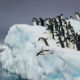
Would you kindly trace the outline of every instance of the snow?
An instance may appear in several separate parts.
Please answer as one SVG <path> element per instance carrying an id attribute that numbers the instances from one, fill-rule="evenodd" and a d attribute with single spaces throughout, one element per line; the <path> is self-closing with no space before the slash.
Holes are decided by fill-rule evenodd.
<path id="1" fill-rule="evenodd" d="M 41 37 L 45 37 L 47 36 L 43 33 L 46 31 L 46 27 L 36 26 L 32 26 L 25 24 L 16 24 L 11 27 L 4 41 L 6 45 L 6 47 L 4 51 L 0 56 L 0 57 L 2 64 L 2 68 L 3 68 L 11 72 L 11 73 L 15 73 L 21 75 L 22 78 L 34 80 L 79 80 L 80 78 L 80 52 L 72 49 L 66 48 L 61 48 L 57 47 L 55 41 L 51 39 L 48 39 L 49 46 L 45 46 L 39 42 L 38 43 L 38 38 Z M 48 53 L 44 55 L 42 55 L 36 56 L 36 55 L 42 48 L 42 46 L 44 50 L 51 50 L 53 53 L 54 54 Z M 72 25 L 73 25 L 77 33 L 79 30 L 79 28 L 80 22 L 79 22 L 75 20 L 70 20 Z"/>
<path id="2" fill-rule="evenodd" d="M 71 19 L 67 20 L 70 21 L 71 24 L 74 28 L 75 32 L 79 34 L 80 36 L 80 21 Z"/>

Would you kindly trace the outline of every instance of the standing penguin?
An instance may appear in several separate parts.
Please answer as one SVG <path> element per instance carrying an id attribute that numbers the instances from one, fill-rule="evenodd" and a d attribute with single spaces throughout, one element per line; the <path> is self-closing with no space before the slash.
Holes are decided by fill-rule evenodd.
<path id="1" fill-rule="evenodd" d="M 60 19 L 63 19 L 63 14 L 60 14 Z"/>
<path id="2" fill-rule="evenodd" d="M 35 18 L 33 18 L 32 21 L 34 26 L 39 25 L 39 23 L 37 19 Z"/>
<path id="3" fill-rule="evenodd" d="M 58 30 L 58 24 L 55 18 L 51 19 L 53 20 L 54 26 L 54 30 Z"/>
<path id="4" fill-rule="evenodd" d="M 49 24 L 46 24 L 48 28 L 49 29 L 50 29 L 53 34 L 53 25 L 51 19 L 49 19 Z"/>
<path id="5" fill-rule="evenodd" d="M 45 33 L 47 38 L 50 39 L 54 39 L 54 36 L 50 29 L 47 28 Z"/>
<path id="6" fill-rule="evenodd" d="M 40 22 L 39 20 L 41 26 L 44 26 L 44 20 L 41 18 L 39 18 Z"/>
<path id="7" fill-rule="evenodd" d="M 75 12 L 75 15 L 80 22 L 80 14 L 77 12 Z"/>
<path id="8" fill-rule="evenodd" d="M 55 35 L 55 38 L 57 46 L 64 48 L 64 44 L 60 35 L 58 31 L 57 32 Z"/>

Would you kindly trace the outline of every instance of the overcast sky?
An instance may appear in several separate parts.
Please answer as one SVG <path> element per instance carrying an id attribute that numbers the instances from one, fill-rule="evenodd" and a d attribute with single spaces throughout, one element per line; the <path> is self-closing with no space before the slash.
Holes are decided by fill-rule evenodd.
<path id="1" fill-rule="evenodd" d="M 10 27 L 14 24 L 30 24 L 31 26 L 32 22 L 31 21 L 33 17 L 39 18 L 40 17 L 44 18 L 49 17 L 53 18 L 62 13 L 64 13 L 65 18 L 66 17 L 69 17 L 71 14 L 73 17 L 74 12 L 78 11 L 79 13 L 80 11 L 80 0 L 0 0 L 0 41 L 2 42 L 7 34 L 8 31 Z"/>

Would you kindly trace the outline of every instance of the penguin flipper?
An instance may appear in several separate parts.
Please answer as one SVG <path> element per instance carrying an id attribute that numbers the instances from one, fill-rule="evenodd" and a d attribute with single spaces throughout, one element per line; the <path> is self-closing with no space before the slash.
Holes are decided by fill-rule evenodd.
<path id="1" fill-rule="evenodd" d="M 42 54 L 42 51 L 41 51 L 37 53 L 36 56 L 40 55 L 41 52 Z"/>

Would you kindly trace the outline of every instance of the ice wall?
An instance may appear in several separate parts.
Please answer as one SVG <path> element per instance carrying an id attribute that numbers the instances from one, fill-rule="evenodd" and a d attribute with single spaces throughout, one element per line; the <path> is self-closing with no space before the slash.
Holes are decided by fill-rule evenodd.
<path id="1" fill-rule="evenodd" d="M 56 45 L 54 40 L 48 39 L 49 47 L 44 46 L 38 42 L 38 38 L 41 37 L 45 37 L 44 33 L 46 28 L 45 27 L 37 26 L 32 26 L 24 24 L 15 24 L 17 25 L 13 25 L 10 29 L 7 36 L 6 35 L 5 42 L 6 46 L 7 46 L 5 50 L 0 56 L 2 64 L 2 68 L 3 68 L 11 72 L 11 73 L 15 73 L 21 75 L 22 78 L 25 78 L 33 80 L 80 80 L 80 53 L 79 51 L 75 51 L 71 49 L 65 48 L 66 49 L 58 48 Z M 43 49 L 48 49 L 52 51 L 53 53 L 54 54 L 49 53 L 45 55 L 42 55 L 36 56 L 37 52 L 39 52 L 42 48 L 43 46 Z M 76 24 L 76 20 L 75 23 L 73 24 Z M 78 24 L 77 26 L 79 26 Z"/>

